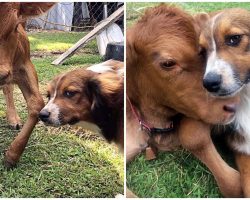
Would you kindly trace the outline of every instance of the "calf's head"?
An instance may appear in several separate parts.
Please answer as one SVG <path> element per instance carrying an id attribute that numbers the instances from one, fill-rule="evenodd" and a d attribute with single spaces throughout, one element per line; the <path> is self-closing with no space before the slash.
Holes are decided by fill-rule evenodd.
<path id="1" fill-rule="evenodd" d="M 237 97 L 225 100 L 215 98 L 208 96 L 202 85 L 202 78 L 204 71 L 202 59 L 199 54 L 198 35 L 193 18 L 179 9 L 174 7 L 163 5 L 147 10 L 143 17 L 127 32 L 127 92 L 132 101 L 138 104 L 147 102 L 148 106 L 157 106 L 163 108 L 170 108 L 187 116 L 197 119 L 201 119 L 209 123 L 227 123 L 231 121 L 235 112 L 229 109 L 239 103 Z"/>
<path id="2" fill-rule="evenodd" d="M 26 3 L 22 2 L 16 3 L 9 3 L 0 3 L 0 28 L 1 26 L 0 35 L 0 85 L 6 84 L 11 81 L 12 72 L 14 60 L 16 55 L 16 51 L 18 44 L 21 45 L 23 41 L 19 40 L 19 34 L 25 34 L 23 30 L 22 23 L 28 17 L 39 15 L 43 13 L 53 6 L 54 3 Z"/>

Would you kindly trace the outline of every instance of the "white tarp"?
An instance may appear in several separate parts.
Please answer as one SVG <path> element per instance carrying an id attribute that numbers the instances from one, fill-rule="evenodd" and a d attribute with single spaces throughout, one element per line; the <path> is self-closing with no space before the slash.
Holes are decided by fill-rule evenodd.
<path id="1" fill-rule="evenodd" d="M 31 21 L 27 23 L 29 24 L 33 24 L 40 27 L 40 28 L 47 29 L 61 30 L 66 31 L 70 31 L 71 29 L 73 17 L 74 6 L 74 2 L 60 2 L 62 3 L 57 3 L 49 12 L 44 15 L 37 18 L 31 19 Z M 46 23 L 45 21 L 42 21 L 45 20 L 49 22 L 50 23 Z M 86 11 L 82 13 L 85 13 L 87 16 L 88 14 L 89 13 L 86 14 Z M 60 26 L 62 25 L 67 25 L 65 26 Z M 40 19 L 38 18 L 42 18 L 43 20 Z M 88 6 L 86 5 L 85 5 L 86 7 Z M 87 3 L 82 3 L 85 4 Z M 56 25 L 59 24 L 61 25 Z"/>

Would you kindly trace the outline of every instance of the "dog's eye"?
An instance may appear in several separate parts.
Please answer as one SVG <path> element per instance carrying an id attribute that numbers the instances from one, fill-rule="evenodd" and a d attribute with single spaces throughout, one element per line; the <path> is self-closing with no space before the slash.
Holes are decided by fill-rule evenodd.
<path id="1" fill-rule="evenodd" d="M 65 91 L 64 94 L 65 97 L 70 98 L 74 96 L 77 92 L 73 91 Z"/>
<path id="2" fill-rule="evenodd" d="M 238 46 L 241 41 L 242 37 L 242 35 L 228 35 L 230 36 L 226 36 L 225 39 L 225 44 L 229 46 L 235 47 Z"/>
<path id="3" fill-rule="evenodd" d="M 49 101 L 51 97 L 50 94 L 50 93 L 47 93 L 47 97 Z"/>
<path id="4" fill-rule="evenodd" d="M 176 64 L 177 63 L 173 60 L 167 60 L 165 61 L 160 63 L 160 66 L 165 69 L 172 69 Z"/>

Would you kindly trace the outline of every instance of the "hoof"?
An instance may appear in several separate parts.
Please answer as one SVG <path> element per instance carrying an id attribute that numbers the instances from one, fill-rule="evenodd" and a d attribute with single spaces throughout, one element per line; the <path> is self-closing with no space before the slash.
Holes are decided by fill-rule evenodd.
<path id="1" fill-rule="evenodd" d="M 20 130 L 22 128 L 22 124 L 11 124 L 10 123 L 9 128 L 15 130 Z"/>
<path id="2" fill-rule="evenodd" d="M 8 170 L 10 170 L 16 167 L 17 165 L 17 163 L 12 161 L 10 161 L 5 158 L 4 159 L 3 163 L 4 167 Z"/>

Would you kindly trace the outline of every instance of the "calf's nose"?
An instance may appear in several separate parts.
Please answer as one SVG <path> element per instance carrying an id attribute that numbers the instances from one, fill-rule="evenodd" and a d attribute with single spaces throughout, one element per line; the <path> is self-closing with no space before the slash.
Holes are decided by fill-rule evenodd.
<path id="1" fill-rule="evenodd" d="M 46 109 L 42 109 L 44 110 L 41 110 L 39 114 L 39 118 L 44 122 L 48 121 L 50 115 L 50 111 L 49 113 Z"/>
<path id="2" fill-rule="evenodd" d="M 209 72 L 203 79 L 203 86 L 210 92 L 218 92 L 220 90 L 222 81 L 222 76 L 220 74 L 214 73 Z"/>

